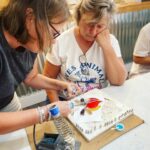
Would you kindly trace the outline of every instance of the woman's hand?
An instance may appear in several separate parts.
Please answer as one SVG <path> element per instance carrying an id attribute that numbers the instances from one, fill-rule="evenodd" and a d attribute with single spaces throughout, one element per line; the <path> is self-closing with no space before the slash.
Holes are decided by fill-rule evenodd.
<path id="1" fill-rule="evenodd" d="M 48 105 L 47 104 L 48 108 L 52 107 L 52 105 L 57 105 L 59 107 L 60 113 L 62 116 L 67 117 L 70 112 L 71 114 L 71 110 L 70 103 L 67 101 L 56 101 L 58 102 L 54 102 Z"/>
<path id="2" fill-rule="evenodd" d="M 110 33 L 108 28 L 106 26 L 98 35 L 97 33 L 96 40 L 100 47 L 102 47 L 102 49 L 107 47 L 111 45 L 110 37 Z"/>
<path id="3" fill-rule="evenodd" d="M 65 84 L 64 88 L 65 86 L 64 90 L 66 91 L 67 95 L 67 99 L 73 98 L 74 97 L 80 94 L 81 92 L 81 91 L 80 87 L 75 84 L 76 83 L 69 82 L 65 82 Z"/>

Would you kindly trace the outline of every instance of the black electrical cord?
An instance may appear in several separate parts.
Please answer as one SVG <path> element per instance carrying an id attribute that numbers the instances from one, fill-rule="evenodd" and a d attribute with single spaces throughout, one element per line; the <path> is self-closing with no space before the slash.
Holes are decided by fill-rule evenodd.
<path id="1" fill-rule="evenodd" d="M 36 124 L 34 124 L 33 129 L 33 140 L 35 147 L 36 150 L 38 150 L 38 147 L 36 143 L 36 136 L 35 132 L 36 128 Z"/>
<path id="2" fill-rule="evenodd" d="M 37 142 L 36 142 L 36 124 L 34 124 L 34 126 L 33 126 L 33 142 L 34 142 L 34 145 L 36 150 L 39 150 L 40 149 L 41 150 L 41 148 L 39 148 L 39 146 L 37 145 Z M 59 139 L 59 144 L 60 144 L 61 148 L 59 147 L 59 150 L 62 150 L 63 149 L 63 150 L 70 150 L 70 147 L 69 147 L 66 145 L 66 142 L 65 143 L 63 138 L 63 143 L 61 139 L 61 143 L 60 143 L 60 139 Z M 74 150 L 79 150 L 79 149 L 74 149 Z M 57 143 L 57 146 L 58 146 L 58 143 Z M 80 143 L 79 143 L 79 146 L 80 146 Z M 51 148 L 48 149 L 51 150 Z M 42 149 L 44 150 L 45 148 Z M 59 137 L 60 138 L 60 137 Z M 62 137 L 61 138 L 62 138 Z M 63 147 L 62 147 L 63 146 Z"/>

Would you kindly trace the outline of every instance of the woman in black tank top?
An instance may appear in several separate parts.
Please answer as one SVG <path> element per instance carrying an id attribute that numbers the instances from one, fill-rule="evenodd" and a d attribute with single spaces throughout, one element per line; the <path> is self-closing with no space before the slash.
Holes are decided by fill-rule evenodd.
<path id="1" fill-rule="evenodd" d="M 49 89 L 62 90 L 67 89 L 70 96 L 76 96 L 72 92 L 72 87 L 76 89 L 77 93 L 81 91 L 75 84 L 60 81 L 46 77 L 38 73 L 37 68 L 37 63 L 36 59 L 37 53 L 43 52 L 46 49 L 54 42 L 56 37 L 60 34 L 59 32 L 62 26 L 67 20 L 70 15 L 69 10 L 67 4 L 65 0 L 61 0 L 61 4 L 59 0 L 11 0 L 6 7 L 2 8 L 0 12 L 0 111 L 6 107 L 11 103 L 15 91 L 18 86 L 22 81 L 29 86 L 39 89 Z M 15 112 L 0 112 L 0 134 L 5 133 L 34 124 L 40 122 L 46 121 L 48 118 L 48 111 L 49 107 L 54 104 L 50 104 L 48 107 L 44 106 L 37 109 L 33 109 L 25 111 Z M 67 102 L 56 102 L 55 105 L 58 105 L 62 114 L 62 115 L 66 115 L 71 111 Z M 6 119 L 10 117 L 10 120 Z"/>

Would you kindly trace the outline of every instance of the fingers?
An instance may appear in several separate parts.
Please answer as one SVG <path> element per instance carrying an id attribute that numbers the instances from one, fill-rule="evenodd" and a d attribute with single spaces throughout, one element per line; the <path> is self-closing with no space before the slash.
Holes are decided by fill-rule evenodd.
<path id="1" fill-rule="evenodd" d="M 106 26 L 97 34 L 99 35 L 105 31 L 107 30 L 109 34 L 109 30 L 107 26 Z"/>
<path id="2" fill-rule="evenodd" d="M 102 31 L 109 29 L 106 27 L 108 26 L 104 27 L 100 33 L 104 32 Z"/>
<path id="3" fill-rule="evenodd" d="M 71 111 L 69 103 L 66 101 L 60 101 L 56 102 L 56 105 L 59 107 L 61 115 L 65 117 L 68 116 L 69 113 L 71 113 Z"/>
<path id="4" fill-rule="evenodd" d="M 78 95 L 82 93 L 82 89 L 78 86 L 76 84 L 77 93 Z"/>
<path id="5" fill-rule="evenodd" d="M 46 106 L 49 112 L 49 109 L 56 105 L 57 105 L 57 106 L 59 109 L 61 115 L 65 117 L 66 117 L 71 113 L 73 112 L 74 108 L 74 103 L 70 101 L 56 101 L 58 102 L 54 102 Z"/>
<path id="6" fill-rule="evenodd" d="M 68 89 L 68 94 L 69 98 L 71 98 L 80 94 L 81 92 L 81 88 L 75 84 L 74 83 L 70 83 L 70 86 L 69 84 L 67 91 Z"/>
<path id="7" fill-rule="evenodd" d="M 96 40 L 98 44 L 102 47 L 109 44 L 107 43 L 110 43 L 110 35 L 108 27 L 107 26 L 99 32 L 96 37 Z"/>
<path id="8" fill-rule="evenodd" d="M 64 94 L 65 99 L 69 100 L 70 99 L 80 94 L 81 94 L 82 91 L 80 87 L 74 83 L 70 82 L 65 82 L 65 88 L 62 92 L 63 96 Z"/>

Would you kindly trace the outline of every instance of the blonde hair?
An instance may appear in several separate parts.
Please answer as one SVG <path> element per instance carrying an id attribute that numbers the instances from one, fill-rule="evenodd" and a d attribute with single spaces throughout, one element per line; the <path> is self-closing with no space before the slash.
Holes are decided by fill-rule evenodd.
<path id="1" fill-rule="evenodd" d="M 81 0 L 77 5 L 75 8 L 74 15 L 75 19 L 77 23 L 78 24 L 80 20 L 82 15 L 88 12 L 92 13 L 93 15 L 93 21 L 98 22 L 103 16 L 107 15 L 112 16 L 112 15 L 115 11 L 115 2 L 114 4 L 113 0 Z"/>

